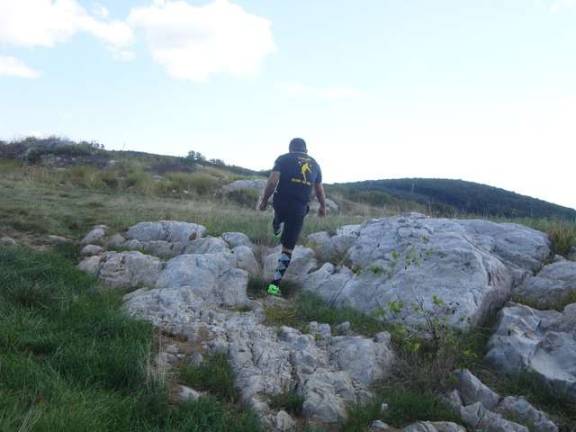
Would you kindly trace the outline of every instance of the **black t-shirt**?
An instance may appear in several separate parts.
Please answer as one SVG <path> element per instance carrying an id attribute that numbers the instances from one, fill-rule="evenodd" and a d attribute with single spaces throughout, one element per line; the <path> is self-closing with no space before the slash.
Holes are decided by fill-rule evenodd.
<path id="1" fill-rule="evenodd" d="M 313 185 L 322 182 L 322 175 L 320 167 L 316 161 L 305 153 L 292 152 L 280 156 L 276 161 L 273 170 L 280 172 L 280 179 L 274 197 L 274 202 L 283 202 L 307 206 L 310 199 Z"/>

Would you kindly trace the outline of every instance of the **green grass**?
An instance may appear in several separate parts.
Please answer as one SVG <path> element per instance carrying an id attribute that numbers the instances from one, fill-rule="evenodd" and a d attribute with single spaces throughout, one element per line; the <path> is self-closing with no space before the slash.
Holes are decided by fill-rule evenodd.
<path id="1" fill-rule="evenodd" d="M 134 224 L 143 221 L 154 221 L 163 219 L 188 221 L 201 224 L 207 227 L 210 235 L 219 235 L 224 232 L 235 231 L 245 232 L 254 242 L 266 244 L 275 244 L 270 227 L 272 215 L 241 207 L 234 203 L 221 199 L 212 198 L 211 195 L 199 196 L 192 194 L 188 196 L 150 195 L 136 191 L 117 189 L 110 187 L 102 189 L 89 189 L 73 183 L 60 184 L 50 180 L 51 171 L 46 170 L 45 177 L 27 176 L 23 168 L 2 170 L 6 164 L 0 163 L 0 229 L 7 228 L 37 236 L 51 234 L 79 238 L 89 230 L 92 225 L 105 224 L 118 232 Z M 309 233 L 325 230 L 332 231 L 344 224 L 360 223 L 365 219 L 359 216 L 333 215 L 323 219 L 312 216 L 307 218 L 302 238 Z"/>
<path id="2" fill-rule="evenodd" d="M 501 375 L 490 369 L 485 368 L 474 371 L 480 379 L 500 394 L 506 396 L 510 395 L 523 396 L 533 404 L 553 417 L 554 421 L 559 425 L 561 431 L 572 431 L 576 430 L 576 404 L 572 401 L 557 392 L 545 386 L 539 378 L 527 372 L 512 376 Z"/>
<path id="3" fill-rule="evenodd" d="M 320 298 L 310 293 L 300 291 L 295 295 L 294 302 L 288 306 L 277 306 L 269 307 L 265 310 L 268 325 L 285 325 L 301 329 L 305 329 L 309 322 L 314 321 L 335 325 L 348 321 L 351 323 L 352 330 L 358 333 L 368 335 L 372 335 L 390 328 L 380 321 L 351 308 L 337 308 L 329 305 Z"/>
<path id="4" fill-rule="evenodd" d="M 206 391 L 213 395 L 217 396 L 221 399 L 228 402 L 238 402 L 240 398 L 238 392 L 234 386 L 234 376 L 225 354 L 216 353 L 209 356 L 198 366 L 185 366 L 180 369 L 180 377 L 182 382 L 186 385 L 198 391 Z"/>
<path id="5" fill-rule="evenodd" d="M 395 427 L 402 427 L 418 421 L 452 421 L 460 424 L 460 420 L 455 414 L 437 395 L 425 389 L 420 390 L 406 389 L 399 386 L 395 387 L 384 387 L 379 389 L 378 394 L 370 403 L 353 407 L 349 412 L 349 417 L 342 428 L 341 432 L 355 432 L 368 431 L 368 426 L 372 421 L 381 420 Z M 381 406 L 384 401 L 390 407 L 385 413 L 381 413 Z"/>
<path id="6" fill-rule="evenodd" d="M 92 432 L 97 431 L 223 431 L 260 431 L 257 420 L 251 412 L 217 399 L 207 398 L 177 407 L 170 404 L 166 386 L 148 367 L 152 354 L 152 326 L 148 323 L 132 319 L 121 312 L 120 294 L 100 290 L 92 278 L 78 271 L 66 258 L 54 253 L 42 253 L 16 248 L 0 248 L 0 431 Z"/>
<path id="7" fill-rule="evenodd" d="M 292 415 L 298 417 L 302 415 L 303 406 L 304 402 L 304 398 L 296 393 L 292 391 L 272 396 L 271 395 L 269 403 L 271 409 L 276 410 L 283 410 Z"/>

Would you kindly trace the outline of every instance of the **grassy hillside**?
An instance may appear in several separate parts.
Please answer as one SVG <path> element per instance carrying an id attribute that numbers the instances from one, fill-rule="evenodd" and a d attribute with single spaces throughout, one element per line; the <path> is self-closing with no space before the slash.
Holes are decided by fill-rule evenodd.
<path id="1" fill-rule="evenodd" d="M 31 139 L 10 143 L 0 143 L 0 232 L 17 237 L 44 238 L 51 233 L 77 239 L 94 224 L 106 224 L 115 230 L 122 230 L 135 223 L 145 220 L 172 219 L 193 221 L 205 225 L 212 236 L 228 231 L 243 231 L 255 241 L 268 244 L 273 242 L 269 227 L 271 214 L 253 211 L 258 195 L 255 191 L 240 191 L 226 195 L 221 194 L 221 187 L 235 180 L 245 178 L 264 178 L 264 174 L 226 164 L 217 160 L 209 160 L 194 151 L 187 157 L 160 156 L 136 152 L 111 152 L 94 143 L 76 143 L 56 138 L 42 140 Z M 341 211 L 324 219 L 308 218 L 304 233 L 334 229 L 343 224 L 360 223 L 370 218 L 411 211 L 444 216 L 472 217 L 482 215 L 501 221 L 516 221 L 547 232 L 551 235 L 559 253 L 566 255 L 576 242 L 576 224 L 571 216 L 575 211 L 487 186 L 452 180 L 416 180 L 389 180 L 333 185 L 327 185 L 328 195 L 337 201 Z"/>
<path id="2" fill-rule="evenodd" d="M 357 195 L 373 202 L 379 200 L 383 202 L 387 200 L 401 199 L 416 202 L 426 206 L 431 212 L 452 215 L 472 214 L 487 217 L 525 218 L 555 218 L 576 222 L 576 210 L 564 207 L 490 186 L 460 180 L 438 179 L 415 179 L 379 180 L 335 185 L 344 195 Z"/>
<path id="3" fill-rule="evenodd" d="M 97 145 L 88 143 L 72 143 L 56 139 L 42 141 L 32 140 L 0 145 L 0 233 L 18 238 L 22 237 L 37 243 L 49 235 L 59 235 L 78 240 L 94 224 L 107 224 L 114 230 L 122 230 L 140 221 L 167 219 L 190 221 L 205 225 L 212 236 L 229 231 L 241 231 L 250 236 L 255 242 L 271 244 L 273 240 L 270 227 L 271 214 L 254 211 L 258 195 L 255 191 L 242 191 L 225 195 L 221 193 L 221 187 L 237 179 L 260 177 L 258 173 L 238 167 L 229 166 L 220 161 L 208 161 L 194 153 L 188 158 L 152 155 L 133 152 L 107 152 Z M 304 233 L 334 229 L 342 224 L 359 223 L 370 217 L 382 216 L 390 210 L 349 202 L 344 213 L 331 215 L 324 219 L 313 217 L 308 218 Z"/>

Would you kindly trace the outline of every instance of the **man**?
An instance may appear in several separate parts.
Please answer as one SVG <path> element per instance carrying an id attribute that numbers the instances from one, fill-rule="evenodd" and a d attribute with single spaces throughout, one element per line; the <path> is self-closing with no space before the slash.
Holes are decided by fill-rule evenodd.
<path id="1" fill-rule="evenodd" d="M 304 219 L 308 212 L 311 193 L 313 188 L 320 205 L 318 216 L 325 217 L 326 211 L 325 193 L 322 183 L 322 175 L 320 167 L 314 159 L 307 155 L 307 149 L 305 141 L 300 138 L 294 138 L 289 144 L 289 153 L 280 156 L 276 161 L 274 167 L 258 205 L 258 209 L 262 211 L 266 210 L 270 198 L 274 193 L 273 204 L 274 211 L 273 228 L 275 237 L 281 235 L 282 250 L 273 279 L 267 289 L 268 294 L 281 296 L 279 285 L 290 264 L 293 250 L 303 227 Z"/>

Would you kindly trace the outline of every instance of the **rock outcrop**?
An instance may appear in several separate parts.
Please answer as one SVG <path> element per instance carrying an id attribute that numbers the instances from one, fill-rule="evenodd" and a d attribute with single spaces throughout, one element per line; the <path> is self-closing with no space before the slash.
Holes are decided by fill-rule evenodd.
<path id="1" fill-rule="evenodd" d="M 237 180 L 233 182 L 222 187 L 222 191 L 225 193 L 229 193 L 237 191 L 247 190 L 251 190 L 260 193 L 263 191 L 266 185 L 267 181 L 266 179 L 258 179 L 250 180 L 244 179 L 242 180 Z"/>
<path id="2" fill-rule="evenodd" d="M 90 244 L 95 245 L 102 245 L 106 236 L 109 228 L 105 225 L 98 225 L 93 227 L 91 231 L 87 234 L 84 237 L 81 241 L 81 245 L 88 245 Z"/>
<path id="3" fill-rule="evenodd" d="M 264 307 L 261 302 L 252 301 L 247 297 L 248 275 L 259 276 L 274 271 L 279 250 L 273 249 L 264 254 L 262 267 L 256 258 L 255 247 L 242 233 L 227 233 L 220 238 L 204 237 L 205 229 L 199 225 L 165 221 L 157 223 L 141 223 L 129 229 L 126 234 L 100 239 L 102 244 L 114 243 L 122 248 L 135 248 L 139 250 L 124 252 L 106 252 L 88 257 L 79 264 L 80 268 L 95 275 L 105 284 L 112 287 L 139 288 L 125 296 L 125 308 L 129 314 L 151 321 L 155 325 L 186 340 L 197 349 L 200 357 L 206 352 L 221 352 L 227 354 L 235 374 L 236 385 L 241 392 L 244 402 L 254 408 L 271 430 L 287 430 L 296 422 L 285 411 L 273 411 L 269 405 L 270 397 L 288 392 L 295 392 L 303 398 L 303 412 L 308 421 L 334 423 L 345 419 L 348 405 L 368 401 L 371 383 L 387 376 L 394 360 L 389 333 L 382 333 L 372 338 L 352 334 L 349 327 L 340 326 L 335 336 L 328 324 L 311 323 L 309 334 L 290 327 L 275 328 L 265 325 Z M 289 278 L 301 282 L 317 265 L 313 250 L 300 247 L 295 252 Z M 181 389 L 177 396 L 181 400 L 194 399 L 199 395 L 189 389 Z M 157 360 L 168 367 L 171 363 L 169 353 L 160 353 L 166 357 Z M 142 250 L 159 256 L 143 254 Z"/>
<path id="4" fill-rule="evenodd" d="M 143 254 L 137 251 L 129 252 L 107 252 L 102 255 L 96 255 L 88 258 L 80 263 L 79 268 L 98 277 L 105 284 L 114 288 L 138 288 L 144 286 L 154 286 L 159 276 L 162 269 L 162 262 L 158 258 Z"/>
<path id="5" fill-rule="evenodd" d="M 541 309 L 554 308 L 570 299 L 576 302 L 576 262 L 564 260 L 546 266 L 535 276 L 529 278 L 522 284 L 514 290 L 515 297 L 520 301 L 524 301 Z"/>
<path id="6" fill-rule="evenodd" d="M 458 328 L 466 328 L 483 323 L 490 314 L 498 309 L 509 299 L 512 287 L 539 269 L 550 253 L 548 237 L 542 233 L 516 224 L 500 224 L 477 220 L 432 219 L 418 214 L 369 221 L 360 227 L 341 232 L 334 236 L 321 233 L 310 236 L 311 244 L 322 259 L 328 260 L 338 256 L 347 264 L 342 266 L 327 263 L 304 280 L 304 289 L 319 295 L 334 306 L 349 306 L 368 314 L 375 314 L 416 327 L 425 321 L 422 315 L 428 313 L 446 320 L 449 325 Z M 395 305 L 394 313 L 390 313 L 390 305 Z M 414 313 L 415 305 L 422 313 Z"/>
<path id="7" fill-rule="evenodd" d="M 110 237 L 106 228 L 98 225 L 85 237 L 84 258 L 78 267 L 97 276 L 107 286 L 135 290 L 124 297 L 127 313 L 147 320 L 194 347 L 198 363 L 210 352 L 227 353 L 242 400 L 259 414 L 269 431 L 293 430 L 297 422 L 286 411 L 270 409 L 271 397 L 291 392 L 303 398 L 303 416 L 313 423 L 337 423 L 346 418 L 348 406 L 369 400 L 372 384 L 389 376 L 395 359 L 389 333 L 383 332 L 371 338 L 355 334 L 347 321 L 336 326 L 311 321 L 307 330 L 267 325 L 266 308 L 286 306 L 286 299 L 249 300 L 247 292 L 250 277 L 271 279 L 281 250 L 254 246 L 243 233 L 226 233 L 219 237 L 206 236 L 205 226 L 177 221 L 143 222 Z M 342 227 L 333 236 L 325 231 L 308 236 L 308 247 L 296 247 L 286 278 L 336 306 L 345 306 L 418 329 L 431 315 L 460 330 L 483 323 L 492 312 L 502 309 L 513 293 L 537 300 L 551 292 L 572 293 L 573 263 L 564 260 L 541 268 L 551 253 L 547 235 L 519 225 L 473 220 L 434 219 L 413 214 Z M 498 327 L 490 340 L 487 360 L 506 373 L 531 372 L 554 390 L 576 399 L 576 303 L 565 308 L 563 312 L 534 310 L 526 306 L 512 304 L 500 311 Z M 492 431 L 527 431 L 527 423 L 536 427 L 538 432 L 557 432 L 553 422 L 521 397 L 500 397 L 467 371 L 459 371 L 457 388 L 448 398 L 468 428 Z M 402 429 L 409 432 L 462 432 L 462 426 L 444 422 L 420 422 Z M 182 387 L 177 395 L 180 400 L 196 399 L 200 394 Z M 157 361 L 170 365 L 171 353 Z M 382 421 L 370 429 L 385 430 Z M 114 247 L 122 252 L 106 251 Z"/>
<path id="8" fill-rule="evenodd" d="M 462 370 L 455 373 L 457 384 L 456 389 L 450 394 L 448 401 L 462 418 L 466 425 L 475 430 L 483 430 L 493 432 L 505 432 L 509 431 L 528 432 L 558 432 L 558 428 L 545 413 L 535 408 L 525 398 L 512 396 L 502 397 L 484 384 L 468 370 Z"/>
<path id="9" fill-rule="evenodd" d="M 576 400 L 576 302 L 566 307 L 563 312 L 536 310 L 524 305 L 513 305 L 505 308 L 500 312 L 496 331 L 489 341 L 486 359 L 498 370 L 511 374 L 518 374 L 528 372 L 558 394 Z"/>
<path id="10" fill-rule="evenodd" d="M 1 247 L 16 246 L 17 244 L 16 240 L 13 239 L 13 238 L 6 236 L 4 236 L 0 238 L 0 245 Z"/>
<path id="11" fill-rule="evenodd" d="M 214 302 L 211 298 L 205 299 L 190 287 L 138 290 L 126 296 L 126 309 L 132 314 L 148 320 L 174 334 L 179 334 L 203 350 L 227 353 L 236 377 L 236 386 L 241 392 L 244 402 L 248 404 L 270 424 L 274 424 L 276 414 L 271 411 L 268 404 L 270 397 L 292 391 L 296 392 L 304 398 L 303 412 L 309 420 L 327 423 L 337 422 L 346 418 L 346 404 L 365 401 L 370 397 L 369 386 L 389 373 L 394 357 L 390 344 L 390 336 L 384 332 L 372 339 L 359 336 L 339 336 L 306 334 L 289 327 L 282 327 L 279 331 L 263 324 L 265 317 L 262 307 L 257 303 L 253 304 L 253 311 L 241 313 L 219 307 L 226 306 L 225 301 Z"/>

